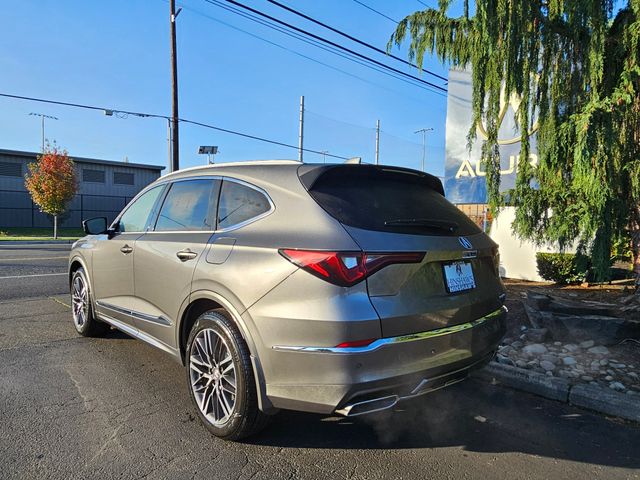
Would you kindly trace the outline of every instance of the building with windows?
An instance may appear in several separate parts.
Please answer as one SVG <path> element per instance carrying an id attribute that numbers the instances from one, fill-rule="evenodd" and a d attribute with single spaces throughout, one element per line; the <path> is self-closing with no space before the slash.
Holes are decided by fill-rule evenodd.
<path id="1" fill-rule="evenodd" d="M 76 165 L 79 190 L 69 205 L 68 211 L 58 220 L 61 227 L 80 227 L 83 219 L 98 216 L 106 216 L 110 222 L 134 196 L 147 185 L 157 179 L 165 167 L 156 165 L 151 165 L 77 157 L 71 156 Z M 37 159 L 38 153 L 0 149 L 0 227 L 48 227 L 52 225 L 52 217 L 40 212 L 38 206 L 34 204 L 24 185 L 29 163 Z"/>

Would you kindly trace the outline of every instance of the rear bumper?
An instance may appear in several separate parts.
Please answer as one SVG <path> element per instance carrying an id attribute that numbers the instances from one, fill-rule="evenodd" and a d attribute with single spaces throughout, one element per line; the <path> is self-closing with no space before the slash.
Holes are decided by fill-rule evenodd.
<path id="1" fill-rule="evenodd" d="M 460 325 L 409 335 L 381 339 L 365 347 L 347 348 L 334 348 L 307 346 L 274 346 L 270 356 L 274 366 L 280 365 L 290 373 L 287 377 L 287 383 L 267 384 L 266 392 L 274 407 L 329 414 L 334 412 L 345 415 L 354 415 L 392 407 L 398 401 L 418 396 L 463 380 L 471 369 L 480 367 L 490 360 L 506 330 L 506 308 L 503 307 L 485 316 Z"/>

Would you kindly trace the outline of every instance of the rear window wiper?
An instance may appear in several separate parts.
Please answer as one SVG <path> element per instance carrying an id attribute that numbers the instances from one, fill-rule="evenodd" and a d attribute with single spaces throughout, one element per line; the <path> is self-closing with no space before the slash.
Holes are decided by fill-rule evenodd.
<path id="1" fill-rule="evenodd" d="M 401 226 L 422 227 L 443 230 L 453 233 L 455 231 L 459 228 L 458 222 L 446 221 L 434 219 L 420 218 L 401 218 L 399 219 L 385 221 L 385 226 Z"/>

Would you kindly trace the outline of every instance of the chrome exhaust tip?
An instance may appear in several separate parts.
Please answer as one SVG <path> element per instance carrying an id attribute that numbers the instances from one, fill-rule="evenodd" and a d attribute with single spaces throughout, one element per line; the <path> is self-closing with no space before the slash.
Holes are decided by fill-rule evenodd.
<path id="1" fill-rule="evenodd" d="M 396 395 L 389 396 L 351 403 L 335 411 L 335 413 L 348 417 L 352 417 L 372 413 L 389 409 L 394 407 L 398 402 L 400 398 Z"/>

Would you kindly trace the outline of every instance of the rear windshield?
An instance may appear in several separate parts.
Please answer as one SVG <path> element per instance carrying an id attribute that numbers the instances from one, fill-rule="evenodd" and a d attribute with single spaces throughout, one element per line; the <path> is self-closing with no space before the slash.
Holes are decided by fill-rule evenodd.
<path id="1" fill-rule="evenodd" d="M 343 224 L 363 229 L 399 233 L 430 235 L 472 235 L 480 232 L 480 228 L 455 206 L 445 199 L 437 189 L 442 188 L 436 178 L 420 176 L 418 172 L 384 169 L 379 167 L 354 165 L 349 168 L 336 167 L 323 173 L 311 172 L 306 180 L 302 174 L 301 179 L 316 202 L 331 215 Z"/>

